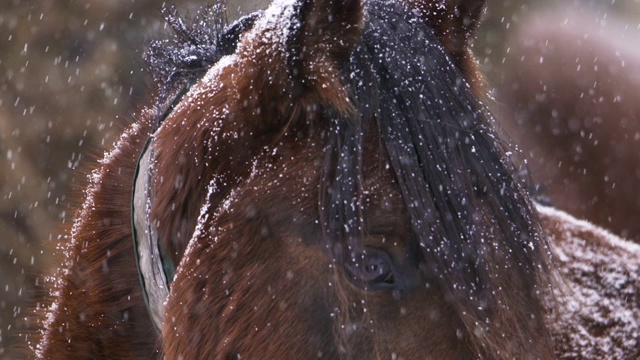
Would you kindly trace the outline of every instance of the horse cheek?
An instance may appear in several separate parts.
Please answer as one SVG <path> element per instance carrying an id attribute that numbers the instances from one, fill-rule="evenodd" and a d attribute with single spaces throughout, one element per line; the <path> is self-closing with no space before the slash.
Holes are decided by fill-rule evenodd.
<path id="1" fill-rule="evenodd" d="M 267 195 L 258 205 L 244 198 L 240 188 L 238 198 L 221 216 L 210 221 L 192 242 L 179 267 L 167 305 L 166 322 L 163 332 L 165 357 L 170 358 L 194 359 L 204 357 L 216 359 L 241 358 L 314 358 L 335 355 L 335 347 L 332 343 L 333 326 L 326 288 L 329 275 L 329 261 L 322 247 L 303 240 L 305 231 L 292 231 L 291 220 L 300 215 L 292 211 L 292 206 L 273 205 L 280 211 L 272 211 L 279 216 L 264 215 L 272 203 Z M 284 197 L 275 195 L 271 200 L 278 202 Z M 281 223 L 289 218 L 288 225 Z"/>

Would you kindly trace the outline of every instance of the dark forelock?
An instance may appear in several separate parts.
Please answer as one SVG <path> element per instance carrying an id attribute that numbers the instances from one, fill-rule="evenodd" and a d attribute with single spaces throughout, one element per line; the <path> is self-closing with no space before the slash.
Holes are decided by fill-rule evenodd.
<path id="1" fill-rule="evenodd" d="M 328 238 L 347 240 L 346 247 L 355 250 L 362 223 L 361 207 L 363 139 L 376 128 L 398 184 L 428 271 L 439 278 L 443 287 L 455 301 L 463 303 L 465 311 L 476 318 L 486 318 L 483 309 L 497 301 L 493 295 L 499 285 L 490 277 L 488 247 L 502 248 L 505 271 L 517 272 L 535 288 L 537 275 L 546 267 L 547 244 L 539 232 L 539 227 L 525 188 L 495 131 L 491 115 L 445 52 L 433 31 L 402 5 L 386 2 L 370 1 L 367 7 L 367 21 L 362 41 L 354 51 L 344 73 L 358 111 L 357 116 L 347 119 L 332 115 L 332 130 L 325 163 L 325 179 L 329 184 L 323 191 L 325 201 L 321 204 Z"/>

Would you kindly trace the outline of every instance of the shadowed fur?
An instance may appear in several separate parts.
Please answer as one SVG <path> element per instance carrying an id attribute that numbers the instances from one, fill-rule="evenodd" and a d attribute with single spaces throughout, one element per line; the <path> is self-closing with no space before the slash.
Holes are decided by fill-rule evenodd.
<path id="1" fill-rule="evenodd" d="M 222 35 L 188 31 L 173 15 L 170 22 L 178 31 L 178 46 L 163 50 L 156 42 L 153 65 L 164 80 L 156 109 L 126 133 L 95 179 L 73 235 L 67 270 L 61 273 L 63 297 L 51 308 L 39 357 L 62 358 L 81 345 L 89 358 L 134 356 L 111 347 L 115 313 L 143 308 L 134 268 L 131 232 L 124 219 L 130 215 L 128 196 L 109 203 L 107 187 L 130 188 L 142 142 L 152 136 L 156 149 L 151 218 L 157 225 L 161 243 L 178 266 L 166 307 L 166 320 L 160 336 L 147 335 L 144 348 L 154 357 L 150 346 L 157 342 L 166 358 L 354 358 L 553 358 L 543 318 L 543 299 L 550 285 L 549 250 L 523 185 L 493 128 L 493 118 L 479 98 L 478 75 L 463 63 L 471 59 L 469 47 L 484 2 L 446 2 L 283 1 L 226 29 Z M 131 255 L 121 279 L 98 275 L 98 265 L 115 245 Z M 141 332 L 152 333 L 147 318 L 121 334 L 124 348 L 130 350 Z M 101 284 L 81 309 L 73 283 L 90 280 Z M 96 237 L 94 218 L 119 209 L 118 222 Z M 126 286 L 111 302 L 100 303 L 100 296 L 113 283 Z M 89 314 L 91 322 L 77 321 L 79 314 Z M 220 21 L 213 21 L 215 32 L 224 27 Z"/>

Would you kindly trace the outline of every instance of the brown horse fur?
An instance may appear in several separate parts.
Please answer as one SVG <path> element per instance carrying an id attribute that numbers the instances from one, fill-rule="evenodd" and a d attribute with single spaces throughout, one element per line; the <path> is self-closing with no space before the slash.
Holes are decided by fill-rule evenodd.
<path id="1" fill-rule="evenodd" d="M 640 105 L 637 98 L 640 87 L 640 54 L 637 42 L 640 32 L 635 26 L 629 28 L 613 19 L 600 22 L 601 15 L 569 7 L 559 14 L 537 13 L 521 24 L 521 29 L 510 40 L 511 55 L 505 65 L 506 70 L 496 95 L 506 110 L 500 119 L 528 158 L 533 181 L 541 186 L 541 193 L 553 201 L 555 206 L 607 228 L 619 235 L 640 242 L 640 196 L 637 189 L 640 176 Z"/>
<path id="2" fill-rule="evenodd" d="M 197 108 L 179 107 L 157 135 L 159 168 L 173 170 L 163 173 L 157 183 L 158 203 L 154 210 L 154 216 L 163 226 L 159 230 L 162 238 L 167 240 L 166 245 L 177 264 L 193 231 L 201 206 L 206 198 L 206 189 L 215 174 L 218 178 L 221 191 L 215 194 L 215 203 L 219 203 L 240 180 L 248 175 L 250 168 L 248 164 L 252 157 L 266 145 L 273 141 L 274 136 L 283 131 L 282 119 L 289 119 L 305 116 L 309 109 L 322 104 L 333 104 L 338 111 L 347 112 L 351 107 L 337 76 L 335 63 L 344 57 L 349 43 L 355 41 L 358 34 L 358 23 L 361 19 L 353 19 L 354 25 L 339 23 L 348 20 L 339 17 L 344 13 L 339 2 L 335 2 L 336 21 L 331 27 L 337 31 L 327 31 L 319 38 L 326 37 L 325 42 L 314 38 L 314 43 L 321 48 L 331 38 L 340 38 L 345 46 L 330 49 L 330 53 L 314 47 L 305 48 L 299 59 L 310 57 L 315 60 L 296 75 L 308 79 L 309 83 L 304 83 L 305 93 L 293 101 L 282 102 L 278 99 L 299 90 L 293 90 L 294 84 L 287 81 L 289 76 L 287 67 L 274 65 L 290 62 L 286 54 L 271 50 L 276 44 L 271 44 L 267 38 L 259 39 L 252 45 L 256 50 L 254 54 L 242 54 L 250 50 L 240 44 L 237 56 L 243 60 L 239 66 L 246 70 L 243 77 L 228 70 L 214 86 L 204 81 L 191 93 L 207 99 L 193 99 L 204 103 Z M 212 109 L 219 109 L 224 106 L 226 112 L 232 115 L 230 119 L 211 124 Z M 212 143 L 207 130 L 218 125 L 220 134 L 229 134 Z M 222 153 L 231 154 L 222 162 L 215 160 Z M 308 7 L 321 7 L 324 3 L 308 2 Z M 243 99 L 233 104 L 227 100 L 234 97 Z M 305 23 L 321 21 L 318 19 L 310 19 Z M 242 94 L 238 89 L 247 89 Z M 185 118 L 194 120 L 182 122 Z M 304 27 L 298 32 L 305 33 Z M 336 32 L 345 28 L 349 30 Z"/>
<path id="3" fill-rule="evenodd" d="M 60 248 L 66 255 L 65 266 L 55 274 L 51 296 L 52 304 L 42 324 L 46 332 L 35 348 L 37 359 L 85 359 L 108 358 L 132 359 L 157 358 L 158 344 L 141 292 L 131 238 L 131 215 L 129 206 L 132 181 L 138 156 L 150 133 L 152 117 L 147 113 L 133 126 L 124 133 L 113 151 L 104 158 L 99 169 L 93 173 L 90 186 L 86 191 L 86 199 L 70 232 L 70 241 Z"/>
<path id="4" fill-rule="evenodd" d="M 558 294 L 558 302 L 549 317 L 557 354 L 563 359 L 640 359 L 640 275 L 640 246 L 620 238 L 603 229 L 585 221 L 579 220 L 561 211 L 546 207 L 538 206 L 543 225 L 550 236 L 560 271 L 566 287 L 563 294 Z"/>
<path id="5" fill-rule="evenodd" d="M 435 358 L 546 359 L 555 357 L 544 317 L 550 282 L 549 250 L 532 206 L 491 127 L 491 117 L 468 84 L 478 80 L 475 72 L 457 63 L 458 53 L 445 43 L 468 45 L 474 25 L 482 7 L 459 1 L 409 2 L 420 12 L 440 2 L 446 8 L 441 18 L 423 15 L 421 22 L 406 4 L 353 1 L 302 1 L 276 4 L 245 28 L 230 56 L 209 63 L 204 74 L 155 130 L 163 111 L 148 111 L 127 131 L 96 172 L 70 237 L 65 268 L 56 275 L 53 303 L 43 321 L 43 339 L 35 346 L 38 359 L 92 358 L 247 359 L 320 358 Z M 178 267 L 167 303 L 161 335 L 154 333 L 141 294 L 135 263 L 130 220 L 130 196 L 136 164 L 144 142 L 153 135 L 156 147 L 153 215 L 163 244 Z M 443 41 L 444 23 L 452 27 Z M 448 21 L 452 13 L 464 21 Z"/>
<path id="6" fill-rule="evenodd" d="M 445 49 L 451 56 L 462 72 L 468 75 L 468 80 L 474 89 L 475 93 L 484 100 L 484 93 L 486 89 L 486 82 L 479 70 L 478 63 L 471 50 L 480 21 L 485 8 L 485 1 L 447 0 L 428 1 L 414 0 L 408 0 L 408 2 L 433 29 L 442 42 Z"/>

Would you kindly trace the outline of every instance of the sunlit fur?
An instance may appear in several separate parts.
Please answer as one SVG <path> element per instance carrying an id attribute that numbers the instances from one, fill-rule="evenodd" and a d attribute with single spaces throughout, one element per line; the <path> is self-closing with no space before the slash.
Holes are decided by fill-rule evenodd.
<path id="1" fill-rule="evenodd" d="M 171 58 L 190 46 L 163 53 L 170 68 L 157 108 L 130 129 L 98 172 L 74 231 L 66 269 L 60 273 L 59 298 L 50 310 L 38 354 L 41 358 L 135 358 L 159 356 L 156 347 L 169 359 L 298 358 L 390 359 L 553 358 L 553 352 L 543 319 L 543 296 L 548 293 L 548 250 L 524 187 L 493 128 L 493 119 L 480 100 L 481 80 L 475 70 L 468 48 L 482 8 L 469 1 L 381 2 L 309 0 L 276 5 L 249 22 L 225 43 L 224 36 L 181 36 L 182 41 L 195 47 L 202 38 L 210 52 L 225 49 L 235 54 L 221 58 L 210 54 L 194 69 Z M 141 299 L 129 224 L 132 177 L 143 141 L 154 135 L 157 152 L 153 215 L 164 245 L 178 267 L 166 308 L 166 322 L 160 337 L 153 333 Z M 380 289 L 361 285 L 345 270 L 361 264 L 368 250 L 385 252 L 397 270 L 394 286 Z M 173 93 L 195 73 L 205 74 L 159 124 Z"/>
<path id="2" fill-rule="evenodd" d="M 137 158 L 151 130 L 151 114 L 147 114 L 123 134 L 114 151 L 106 155 L 100 167 L 91 177 L 91 183 L 85 193 L 87 198 L 77 215 L 77 220 L 69 231 L 70 241 L 60 247 L 66 256 L 66 263 L 55 273 L 51 298 L 52 306 L 41 310 L 46 311 L 41 320 L 42 334 L 28 337 L 38 359 L 88 359 L 109 358 L 132 359 L 157 358 L 158 343 L 142 296 L 133 250 L 131 231 L 130 195 Z"/>

